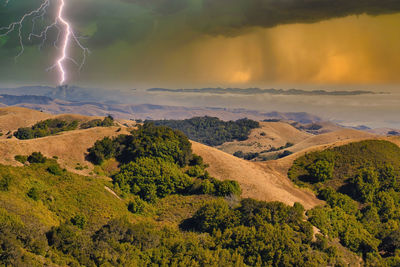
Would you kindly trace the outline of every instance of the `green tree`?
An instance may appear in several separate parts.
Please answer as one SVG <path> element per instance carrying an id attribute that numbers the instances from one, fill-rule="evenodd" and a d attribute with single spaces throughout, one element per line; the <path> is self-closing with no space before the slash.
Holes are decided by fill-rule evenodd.
<path id="1" fill-rule="evenodd" d="M 139 195 L 142 199 L 153 203 L 157 198 L 162 198 L 171 194 L 187 192 L 192 185 L 192 179 L 181 171 L 179 167 L 176 164 L 159 159 L 145 158 L 140 158 L 135 162 L 131 162 L 122 166 L 120 172 L 113 177 L 113 181 L 123 190 Z"/>
<path id="2" fill-rule="evenodd" d="M 191 219 L 192 227 L 201 232 L 206 232 L 211 233 L 216 230 L 224 231 L 225 229 L 239 225 L 240 218 L 237 215 L 237 213 L 233 212 L 225 201 L 219 200 L 221 201 L 214 201 L 210 203 L 205 205 L 199 209 Z"/>
<path id="3" fill-rule="evenodd" d="M 27 158 L 29 159 L 27 159 L 29 163 L 45 163 L 46 161 L 46 156 L 45 158 L 41 152 L 34 152 Z"/>
<path id="4" fill-rule="evenodd" d="M 352 183 L 355 187 L 356 191 L 355 197 L 359 199 L 364 202 L 372 202 L 376 193 L 379 189 L 380 186 L 379 181 L 379 175 L 374 168 L 368 167 L 360 170 L 358 174 L 353 178 Z"/>
<path id="5" fill-rule="evenodd" d="M 322 182 L 332 178 L 334 167 L 334 163 L 326 160 L 317 160 L 317 161 L 307 167 L 307 170 L 309 174 L 309 177 L 315 182 Z"/>

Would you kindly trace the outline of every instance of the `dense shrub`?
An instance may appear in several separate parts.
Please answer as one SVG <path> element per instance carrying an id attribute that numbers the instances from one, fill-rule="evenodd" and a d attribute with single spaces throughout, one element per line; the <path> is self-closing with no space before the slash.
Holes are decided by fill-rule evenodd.
<path id="1" fill-rule="evenodd" d="M 321 190 L 320 189 L 318 196 L 321 199 L 326 201 L 332 208 L 335 207 L 339 207 L 349 214 L 353 214 L 355 215 L 358 211 L 358 206 L 356 202 L 348 196 L 337 192 L 334 189 L 330 188 L 325 188 Z"/>
<path id="2" fill-rule="evenodd" d="M 400 160 L 400 148 L 390 142 L 373 140 L 355 143 L 319 152 L 314 152 L 301 157 L 295 161 L 289 172 L 289 176 L 296 182 L 304 186 L 319 190 L 319 197 L 327 202 L 327 206 L 315 208 L 308 211 L 309 221 L 327 235 L 332 238 L 337 237 L 344 246 L 355 252 L 362 254 L 367 264 L 381 265 L 384 257 L 386 262 L 398 262 L 394 254 L 396 239 L 396 231 L 400 230 L 400 189 L 399 182 Z"/>
<path id="3" fill-rule="evenodd" d="M 181 224 L 182 229 L 191 229 L 196 231 L 209 233 L 215 240 L 216 244 L 225 249 L 237 252 L 244 257 L 244 262 L 251 266 L 302 266 L 325 265 L 329 260 L 336 261 L 323 253 L 311 249 L 310 245 L 312 241 L 313 233 L 311 223 L 303 221 L 304 215 L 303 216 L 304 209 L 301 205 L 297 203 L 292 207 L 290 207 L 278 202 L 268 203 L 251 199 L 243 199 L 238 207 L 230 208 L 225 201 L 215 201 L 207 204 L 200 208 L 192 217 Z M 328 250 L 327 245 L 324 249 Z"/>
<path id="4" fill-rule="evenodd" d="M 17 155 L 13 158 L 15 158 L 15 160 L 23 164 L 25 164 L 27 162 L 28 156 L 18 155 Z"/>
<path id="5" fill-rule="evenodd" d="M 32 266 L 29 256 L 24 251 L 28 251 L 39 256 L 44 256 L 48 249 L 46 239 L 44 233 L 38 229 L 31 229 L 24 225 L 18 217 L 1 208 L 0 209 L 0 264 L 3 266 Z"/>
<path id="6" fill-rule="evenodd" d="M 63 170 L 61 168 L 58 164 L 54 164 L 50 165 L 47 169 L 48 172 L 54 175 L 59 176 L 63 174 Z"/>
<path id="7" fill-rule="evenodd" d="M 192 185 L 192 179 L 181 171 L 179 167 L 176 164 L 159 159 L 145 158 L 141 158 L 135 161 L 122 166 L 120 172 L 116 175 L 113 178 L 114 183 L 118 185 L 123 191 L 138 195 L 144 200 L 151 202 L 153 202 L 158 198 L 162 198 L 168 195 L 187 192 Z"/>
<path id="8" fill-rule="evenodd" d="M 240 196 L 242 191 L 241 190 L 239 183 L 236 181 L 228 180 L 220 181 L 215 179 L 211 179 L 212 184 L 214 184 L 215 192 L 214 194 L 218 196 L 228 196 L 233 195 Z"/>
<path id="9" fill-rule="evenodd" d="M 0 179 L 0 191 L 8 191 L 11 184 L 12 178 L 10 175 L 3 175 Z"/>
<path id="10" fill-rule="evenodd" d="M 237 157 L 242 158 L 246 160 L 251 160 L 258 157 L 261 154 L 257 152 L 242 153 L 244 152 L 240 151 L 236 151 L 233 155 Z"/>
<path id="11" fill-rule="evenodd" d="M 136 214 L 142 213 L 144 211 L 145 205 L 144 201 L 137 197 L 134 198 L 134 199 L 129 202 L 128 206 L 128 210 L 133 213 Z"/>
<path id="12" fill-rule="evenodd" d="M 86 216 L 80 215 L 76 215 L 70 219 L 70 222 L 74 225 L 80 228 L 81 229 L 83 229 L 85 226 L 87 222 L 86 218 L 84 217 Z"/>
<path id="13" fill-rule="evenodd" d="M 306 167 L 309 174 L 310 179 L 315 182 L 322 182 L 331 178 L 332 178 L 333 173 L 334 165 L 333 163 L 326 160 L 318 160 Z"/>
<path id="14" fill-rule="evenodd" d="M 181 131 L 192 140 L 208 145 L 215 146 L 228 142 L 236 140 L 247 140 L 251 130 L 260 127 L 259 123 L 255 121 L 247 119 L 242 119 L 235 121 L 223 121 L 215 117 L 210 117 L 206 116 L 204 117 L 196 117 L 191 119 L 181 120 L 170 120 L 150 121 L 150 122 L 160 126 L 167 126 Z M 149 121 L 144 122 L 149 124 Z"/>
<path id="15" fill-rule="evenodd" d="M 33 152 L 29 157 L 28 155 L 27 161 L 30 163 L 45 163 L 47 159 L 43 155 L 41 152 Z"/>
<path id="16" fill-rule="evenodd" d="M 104 139 L 97 141 L 96 142 L 93 147 L 88 150 L 89 154 L 88 155 L 88 159 L 93 163 L 98 165 L 102 163 L 103 161 L 112 158 L 110 157 L 115 157 L 117 154 L 117 150 L 119 146 L 118 142 L 108 137 L 105 137 Z"/>
<path id="17" fill-rule="evenodd" d="M 181 166 L 184 166 L 188 164 L 192 158 L 191 145 L 186 136 L 180 132 L 166 127 L 156 127 L 150 124 L 146 124 L 143 126 L 139 126 L 138 130 L 133 131 L 131 135 L 122 135 L 114 139 L 106 138 L 100 141 L 97 141 L 93 147 L 88 150 L 89 152 L 88 157 L 94 164 L 101 164 L 104 160 L 115 156 L 121 163 L 128 163 L 137 159 L 145 157 L 158 158 L 174 162 Z"/>
<path id="18" fill-rule="evenodd" d="M 379 188 L 379 175 L 374 168 L 368 167 L 369 168 L 364 168 L 360 170 L 358 174 L 350 181 L 350 184 L 355 188 L 355 192 L 353 193 L 353 197 L 362 201 L 363 202 L 372 202 L 374 197 L 374 196 Z"/>
<path id="19" fill-rule="evenodd" d="M 196 213 L 191 219 L 192 227 L 198 231 L 212 233 L 216 230 L 225 230 L 225 229 L 237 226 L 240 224 L 240 218 L 237 213 L 229 208 L 228 204 L 224 201 L 216 201 L 208 204 L 199 209 Z"/>
<path id="20" fill-rule="evenodd" d="M 27 192 L 27 196 L 32 199 L 36 201 L 38 201 L 40 198 L 40 194 L 39 190 L 35 187 L 33 187 Z"/>
<path id="21" fill-rule="evenodd" d="M 319 160 L 324 160 L 334 164 L 334 169 L 331 178 L 339 184 L 350 177 L 353 177 L 360 173 L 360 168 L 371 167 L 378 171 L 389 168 L 388 171 L 388 175 L 397 176 L 400 170 L 400 148 L 391 142 L 376 140 L 371 140 L 369 141 L 362 141 L 322 151 L 309 153 L 302 157 L 298 158 L 290 169 L 288 175 L 295 183 L 308 182 L 309 180 L 309 175 L 307 167 Z M 392 169 L 392 174 L 390 174 L 390 169 Z M 390 181 L 394 181 L 393 177 Z"/>
<path id="22" fill-rule="evenodd" d="M 22 140 L 38 138 L 56 134 L 60 132 L 74 130 L 78 127 L 78 121 L 67 122 L 63 120 L 57 119 L 47 119 L 49 120 L 42 121 L 37 123 L 31 127 L 19 128 L 14 134 L 15 137 Z"/>
<path id="23" fill-rule="evenodd" d="M 87 129 L 97 127 L 110 127 L 114 125 L 114 118 L 110 115 L 109 115 L 103 119 L 104 120 L 98 119 L 92 120 L 88 122 L 82 123 L 80 126 L 81 129 Z"/>

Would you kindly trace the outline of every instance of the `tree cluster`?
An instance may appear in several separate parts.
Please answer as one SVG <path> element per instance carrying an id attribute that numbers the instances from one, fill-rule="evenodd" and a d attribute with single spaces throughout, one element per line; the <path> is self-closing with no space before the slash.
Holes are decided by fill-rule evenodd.
<path id="1" fill-rule="evenodd" d="M 297 159 L 288 174 L 294 181 L 318 191 L 318 196 L 327 202 L 327 206 L 314 208 L 307 213 L 310 222 L 320 229 L 322 233 L 332 238 L 339 238 L 342 245 L 357 253 L 361 254 L 367 262 L 376 262 L 381 266 L 397 266 L 400 262 L 400 245 L 398 238 L 400 231 L 400 149 L 392 143 L 384 141 L 363 141 L 320 152 L 314 152 Z"/>
<path id="2" fill-rule="evenodd" d="M 79 122 L 75 120 L 71 122 L 69 122 L 59 119 L 47 119 L 49 120 L 42 121 L 37 123 L 31 127 L 19 128 L 14 134 L 15 137 L 19 139 L 24 140 L 44 137 L 56 134 L 60 132 L 73 130 L 77 129 Z"/>
<path id="3" fill-rule="evenodd" d="M 104 120 L 98 119 L 92 120 L 81 124 L 80 127 L 82 129 L 87 129 L 97 127 L 110 127 L 114 125 L 114 118 L 110 115 L 109 115 L 103 119 Z"/>
<path id="4" fill-rule="evenodd" d="M 112 158 L 116 158 L 121 164 L 120 169 L 112 178 L 115 186 L 123 192 L 139 196 L 143 200 L 153 203 L 158 199 L 173 194 L 207 194 L 220 196 L 241 195 L 240 187 L 236 181 L 219 181 L 209 176 L 206 170 L 201 157 L 192 154 L 191 145 L 187 137 L 179 131 L 163 126 L 155 126 L 152 124 L 146 124 L 133 131 L 131 135 L 122 135 L 113 139 L 107 138 L 96 142 L 94 146 L 89 149 L 88 157 L 95 163 L 100 164 L 105 160 Z"/>
<path id="5" fill-rule="evenodd" d="M 184 120 L 170 120 L 148 121 L 144 123 L 153 123 L 159 126 L 165 126 L 182 131 L 189 139 L 211 146 L 217 146 L 226 142 L 230 142 L 236 140 L 242 141 L 247 139 L 251 130 L 260 127 L 259 122 L 247 119 L 242 119 L 235 121 L 223 121 L 215 117 L 210 117 L 206 116 L 204 117 L 196 117 Z"/>

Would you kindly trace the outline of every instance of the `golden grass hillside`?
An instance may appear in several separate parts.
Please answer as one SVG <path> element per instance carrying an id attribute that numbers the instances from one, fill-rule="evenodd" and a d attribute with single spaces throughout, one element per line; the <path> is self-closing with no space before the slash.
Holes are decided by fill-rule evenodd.
<path id="1" fill-rule="evenodd" d="M 51 158 L 55 156 L 61 165 L 71 171 L 83 174 L 88 174 L 92 169 L 92 165 L 85 160 L 85 154 L 88 148 L 92 147 L 96 141 L 108 136 L 116 136 L 120 134 L 128 133 L 125 128 L 120 131 L 118 127 L 99 127 L 89 129 L 64 132 L 54 136 L 50 136 L 36 139 L 24 140 L 19 140 L 15 138 L 11 139 L 0 139 L 0 164 L 11 165 L 21 165 L 13 158 L 17 155 L 28 155 L 36 151 L 40 151 L 47 157 Z M 88 166 L 89 169 L 80 171 L 74 170 L 78 163 L 82 166 Z"/>
<path id="2" fill-rule="evenodd" d="M 194 142 L 192 142 L 194 153 L 199 154 L 210 166 L 208 170 L 212 176 L 222 180 L 229 179 L 236 180 L 241 184 L 243 191 L 243 197 L 250 197 L 261 200 L 270 201 L 279 201 L 289 204 L 300 202 L 308 209 L 321 203 L 312 192 L 303 190 L 294 186 L 287 176 L 287 172 L 294 159 L 309 151 L 324 149 L 328 147 L 366 139 L 374 139 L 374 135 L 354 130 L 342 130 L 315 136 L 298 130 L 287 123 L 277 122 L 262 122 L 262 128 L 253 131 L 249 139 L 245 141 L 252 146 L 252 142 L 260 142 L 264 146 L 279 146 L 291 141 L 296 144 L 289 149 L 296 153 L 288 157 L 279 160 L 264 162 L 252 162 L 243 160 L 217 149 Z M 128 128 L 123 127 L 100 127 L 83 130 L 66 131 L 54 136 L 28 140 L 6 139 L 0 139 L 0 164 L 19 166 L 21 164 L 14 159 L 15 155 L 27 155 L 39 150 L 48 158 L 57 157 L 60 165 L 76 173 L 88 175 L 93 171 L 93 166 L 85 160 L 85 153 L 96 141 L 107 136 L 116 136 L 120 134 L 128 133 Z M 32 110 L 21 108 L 0 108 L 0 130 L 13 129 L 31 125 L 41 120 L 57 117 L 65 119 L 72 119 L 89 120 L 95 117 L 75 115 L 60 115 L 56 116 Z M 76 166 L 88 166 L 88 169 L 76 170 Z M 394 142 L 400 143 L 400 139 L 392 138 Z"/>
<path id="3" fill-rule="evenodd" d="M 280 201 L 291 206 L 296 202 L 300 202 L 307 210 L 321 203 L 310 191 L 303 190 L 295 187 L 285 174 L 277 171 L 272 168 L 266 168 L 256 163 L 240 159 L 217 149 L 194 142 L 192 142 L 193 152 L 203 157 L 204 161 L 210 165 L 208 169 L 211 175 L 218 179 L 224 180 L 229 179 L 238 181 L 243 189 L 242 197 L 249 197 L 266 201 Z"/>
<path id="4" fill-rule="evenodd" d="M 260 128 L 254 129 L 252 130 L 248 139 L 244 141 L 237 141 L 229 142 L 225 143 L 218 147 L 219 149 L 233 155 L 237 151 L 241 151 L 245 153 L 254 152 L 260 152 L 264 150 L 267 150 L 273 147 L 279 147 L 283 146 L 287 143 L 291 143 L 296 144 L 313 136 L 308 133 L 299 130 L 287 123 L 283 122 L 260 122 Z"/>

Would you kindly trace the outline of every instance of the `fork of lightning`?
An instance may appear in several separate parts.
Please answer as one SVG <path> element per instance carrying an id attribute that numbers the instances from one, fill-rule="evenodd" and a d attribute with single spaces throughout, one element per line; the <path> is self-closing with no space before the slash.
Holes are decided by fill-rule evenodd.
<path id="1" fill-rule="evenodd" d="M 20 46 L 20 50 L 14 59 L 18 59 L 24 52 L 25 48 L 25 39 L 23 33 L 23 29 L 28 23 L 32 23 L 32 31 L 27 38 L 30 42 L 34 37 L 42 40 L 40 47 L 41 49 L 47 40 L 48 42 L 48 34 L 51 29 L 55 28 L 58 32 L 57 38 L 54 42 L 54 46 L 60 50 L 59 56 L 55 61 L 54 65 L 48 68 L 47 70 L 57 69 L 59 74 L 58 84 L 62 85 L 66 84 L 68 77 L 66 62 L 69 61 L 77 65 L 80 71 L 83 67 L 85 63 L 87 55 L 90 53 L 89 49 L 83 46 L 73 29 L 70 23 L 65 16 L 65 8 L 68 0 L 43 0 L 40 6 L 36 9 L 30 11 L 22 15 L 19 20 L 12 22 L 8 26 L 0 27 L 0 38 L 12 34 L 13 32 L 17 32 Z M 53 3 L 57 6 L 57 12 L 51 23 L 47 24 L 37 31 L 35 21 L 48 15 L 48 9 Z M 82 52 L 82 58 L 79 62 L 76 60 L 69 56 L 71 48 L 73 45 L 78 47 Z M 6 0 L 5 5 L 9 4 L 10 0 Z M 31 18 L 31 22 L 27 20 Z"/>

